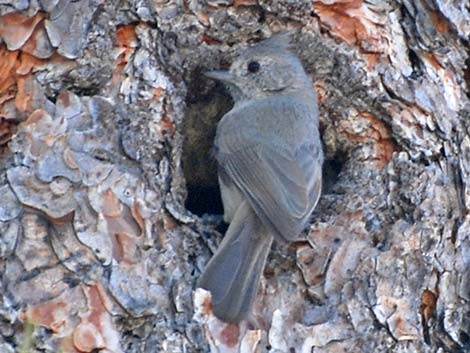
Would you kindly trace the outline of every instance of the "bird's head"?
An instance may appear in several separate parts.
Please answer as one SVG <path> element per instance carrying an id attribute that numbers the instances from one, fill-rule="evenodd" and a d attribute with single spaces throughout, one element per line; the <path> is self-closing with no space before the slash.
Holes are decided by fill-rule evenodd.
<path id="1" fill-rule="evenodd" d="M 262 98 L 281 94 L 294 94 L 298 91 L 303 90 L 308 86 L 308 91 L 311 91 L 311 82 L 304 70 L 299 59 L 290 49 L 291 33 L 284 33 L 282 34 L 277 34 L 272 37 L 242 51 L 233 62 L 229 70 L 218 70 L 206 72 L 206 76 L 223 82 L 229 89 L 235 100 Z"/>

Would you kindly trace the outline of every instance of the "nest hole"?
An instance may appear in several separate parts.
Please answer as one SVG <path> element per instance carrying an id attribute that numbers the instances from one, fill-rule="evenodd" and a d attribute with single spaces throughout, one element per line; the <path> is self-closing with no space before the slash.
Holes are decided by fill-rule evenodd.
<path id="1" fill-rule="evenodd" d="M 340 155 L 336 155 L 330 159 L 326 159 L 323 164 L 322 177 L 322 194 L 327 194 L 332 192 L 335 185 L 339 180 L 341 172 L 346 161 L 345 157 Z"/>
<path id="2" fill-rule="evenodd" d="M 221 84 L 215 84 L 203 77 L 202 72 L 195 72 L 189 85 L 188 94 L 186 101 L 187 108 L 183 130 L 184 142 L 182 159 L 184 175 L 186 180 L 187 191 L 186 208 L 193 213 L 199 216 L 206 214 L 212 214 L 219 215 L 223 214 L 223 209 L 218 182 L 216 161 L 212 152 L 217 124 L 224 114 L 232 108 L 233 102 L 230 96 Z"/>
<path id="3" fill-rule="evenodd" d="M 220 193 L 217 185 L 208 186 L 200 185 L 188 185 L 187 191 L 188 195 L 185 206 L 189 210 L 193 213 L 199 216 L 206 214 L 216 214 L 220 215 L 223 214 L 223 207 L 222 202 L 220 197 Z"/>
<path id="4" fill-rule="evenodd" d="M 200 70 L 195 70 L 191 76 L 188 88 L 188 95 L 186 99 L 186 114 L 183 129 L 184 142 L 182 159 L 184 175 L 186 180 L 187 194 L 185 205 L 189 211 L 199 216 L 206 214 L 223 215 L 223 209 L 218 182 L 216 161 L 212 153 L 217 124 L 223 116 L 227 112 L 233 107 L 233 101 L 229 94 L 222 84 L 214 82 L 204 77 Z M 334 186 L 339 180 L 341 172 L 347 160 L 346 153 L 336 152 L 333 156 L 325 160 L 323 166 L 323 183 L 322 194 L 327 194 L 333 192 Z M 326 151 L 326 155 L 331 155 Z"/>

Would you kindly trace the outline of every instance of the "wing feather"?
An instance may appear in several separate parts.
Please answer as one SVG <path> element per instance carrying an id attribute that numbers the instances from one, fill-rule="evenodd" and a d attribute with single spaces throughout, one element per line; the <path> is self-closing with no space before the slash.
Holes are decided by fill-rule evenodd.
<path id="1" fill-rule="evenodd" d="M 221 157 L 221 165 L 247 198 L 259 217 L 284 240 L 292 241 L 296 239 L 305 226 L 311 213 L 319 198 L 321 186 L 321 162 L 318 156 L 305 154 L 296 158 L 309 159 L 308 163 L 299 163 L 295 157 L 281 150 L 277 150 L 261 145 L 255 145 Z"/>
<path id="2" fill-rule="evenodd" d="M 306 225 L 309 217 L 319 198 L 321 189 L 321 169 L 323 161 L 323 155 L 318 131 L 317 112 L 316 108 L 292 97 L 282 97 L 280 98 L 262 100 L 236 107 L 226 115 L 218 125 L 215 148 L 215 155 L 222 170 L 235 184 L 249 201 L 256 213 L 278 238 L 290 241 L 295 240 Z"/>

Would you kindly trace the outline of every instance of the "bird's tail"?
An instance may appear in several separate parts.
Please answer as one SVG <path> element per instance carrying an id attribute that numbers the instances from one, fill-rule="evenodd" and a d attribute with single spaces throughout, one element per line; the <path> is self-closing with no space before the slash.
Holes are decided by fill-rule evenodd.
<path id="1" fill-rule="evenodd" d="M 198 286 L 211 292 L 212 298 L 212 308 L 215 315 L 224 322 L 238 322 L 246 318 L 251 312 L 251 307 L 257 292 L 259 282 L 273 239 L 271 235 L 245 200 L 240 205 L 232 220 L 224 238 L 215 254 L 209 262 L 203 274 L 199 279 Z"/>

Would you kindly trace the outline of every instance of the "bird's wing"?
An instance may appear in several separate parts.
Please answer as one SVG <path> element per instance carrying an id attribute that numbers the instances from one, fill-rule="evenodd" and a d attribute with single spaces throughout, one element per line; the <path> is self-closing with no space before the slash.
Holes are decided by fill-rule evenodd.
<path id="1" fill-rule="evenodd" d="M 321 175 L 322 153 L 319 141 L 309 141 L 290 149 L 281 148 L 272 141 L 254 141 L 240 132 L 234 140 L 239 140 L 232 147 L 225 145 L 224 151 L 218 151 L 217 158 L 220 165 L 226 173 L 240 189 L 264 224 L 274 231 L 278 238 L 289 241 L 296 240 L 308 221 L 309 217 L 319 198 L 321 190 Z"/>

